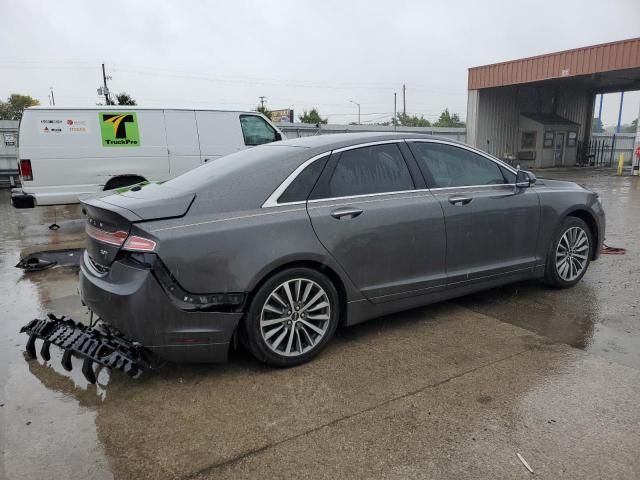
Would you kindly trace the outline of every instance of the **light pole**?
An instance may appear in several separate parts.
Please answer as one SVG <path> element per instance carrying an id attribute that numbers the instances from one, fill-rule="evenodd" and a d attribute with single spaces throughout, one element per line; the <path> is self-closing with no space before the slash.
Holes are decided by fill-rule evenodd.
<path id="1" fill-rule="evenodd" d="M 353 104 L 357 105 L 358 111 L 358 125 L 361 125 L 361 117 L 360 110 L 361 112 L 361 107 L 359 103 L 352 100 L 350 100 L 350 103 L 355 103 Z"/>

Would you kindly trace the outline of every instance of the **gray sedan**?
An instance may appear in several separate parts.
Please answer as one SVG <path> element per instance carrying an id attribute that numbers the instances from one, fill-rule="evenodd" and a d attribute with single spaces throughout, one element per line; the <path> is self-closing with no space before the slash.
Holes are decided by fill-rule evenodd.
<path id="1" fill-rule="evenodd" d="M 84 201 L 89 241 L 81 266 L 80 290 L 83 301 L 106 324 L 165 359 L 180 361 L 223 361 L 237 338 L 258 360 L 277 366 L 291 366 L 307 361 L 319 353 L 339 325 L 352 325 L 375 317 L 522 280 L 538 278 L 559 289 L 573 286 L 584 276 L 591 261 L 597 259 L 605 232 L 604 213 L 596 194 L 568 181 L 539 180 L 465 144 L 420 135 L 368 133 L 320 136 L 273 143 L 230 155 L 161 184 L 139 185 L 127 191 Z"/>

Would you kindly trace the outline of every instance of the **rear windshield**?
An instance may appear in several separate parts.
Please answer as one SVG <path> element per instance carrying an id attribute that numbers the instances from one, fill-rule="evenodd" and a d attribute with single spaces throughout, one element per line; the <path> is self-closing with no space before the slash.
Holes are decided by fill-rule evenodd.
<path id="1" fill-rule="evenodd" d="M 248 149 L 219 158 L 187 172 L 164 183 L 164 185 L 168 186 L 175 190 L 192 192 L 214 184 L 238 182 L 237 185 L 243 185 L 242 180 L 255 175 L 267 175 L 272 178 L 284 178 L 296 168 L 296 160 L 305 149 L 287 146 L 269 145 Z M 278 185 L 271 185 L 272 188 Z"/>

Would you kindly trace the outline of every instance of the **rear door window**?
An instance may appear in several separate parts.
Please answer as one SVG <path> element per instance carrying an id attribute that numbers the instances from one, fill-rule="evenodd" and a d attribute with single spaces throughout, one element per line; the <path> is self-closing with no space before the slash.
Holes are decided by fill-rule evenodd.
<path id="1" fill-rule="evenodd" d="M 427 177 L 430 177 L 430 187 L 435 188 L 503 184 L 507 183 L 500 166 L 496 163 L 484 157 L 469 150 L 451 145 L 426 142 L 411 142 L 412 149 L 419 165 Z"/>
<path id="2" fill-rule="evenodd" d="M 414 184 L 411 175 L 400 150 L 396 144 L 384 144 L 348 150 L 342 153 L 326 186 L 323 198 L 330 198 L 413 190 Z"/>
<path id="3" fill-rule="evenodd" d="M 240 121 L 244 139 L 245 145 L 250 146 L 254 146 L 263 144 L 273 142 L 279 139 L 277 133 L 272 126 L 267 123 L 262 117 L 254 115 L 240 115 Z"/>

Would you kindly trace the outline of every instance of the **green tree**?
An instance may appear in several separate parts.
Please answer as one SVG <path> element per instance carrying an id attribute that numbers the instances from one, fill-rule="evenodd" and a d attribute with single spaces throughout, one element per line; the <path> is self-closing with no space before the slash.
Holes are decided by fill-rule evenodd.
<path id="1" fill-rule="evenodd" d="M 593 118 L 592 121 L 592 125 L 591 127 L 592 133 L 602 133 L 604 130 L 602 122 L 597 118 Z"/>
<path id="2" fill-rule="evenodd" d="M 436 127 L 462 128 L 465 127 L 465 122 L 462 122 L 459 117 L 457 113 L 451 114 L 450 113 L 447 107 L 441 114 L 437 122 L 432 125 Z"/>
<path id="3" fill-rule="evenodd" d="M 271 113 L 273 113 L 264 106 L 260 105 L 259 104 L 256 108 L 256 111 L 263 114 L 263 115 L 269 119 L 271 119 Z"/>
<path id="4" fill-rule="evenodd" d="M 329 119 L 323 119 L 316 108 L 313 108 L 309 111 L 303 111 L 303 114 L 298 117 L 302 123 L 315 124 L 327 124 Z"/>
<path id="5" fill-rule="evenodd" d="M 637 131 L 638 119 L 634 119 L 631 123 L 632 124 L 625 124 L 621 126 L 621 133 L 634 133 Z"/>
<path id="6" fill-rule="evenodd" d="M 136 101 L 128 94 L 126 92 L 122 92 L 116 95 L 116 101 L 118 105 L 129 105 L 133 106 L 137 105 Z"/>
<path id="7" fill-rule="evenodd" d="M 39 101 L 27 95 L 11 94 L 8 98 L 6 102 L 0 101 L 0 119 L 9 120 L 20 120 L 24 109 L 33 106 L 39 105 Z"/>
<path id="8" fill-rule="evenodd" d="M 391 123 L 396 126 L 417 127 L 428 127 L 432 126 L 430 122 L 422 116 L 419 117 L 415 115 L 414 116 L 407 114 L 402 113 L 398 113 L 395 118 L 392 119 Z"/>

